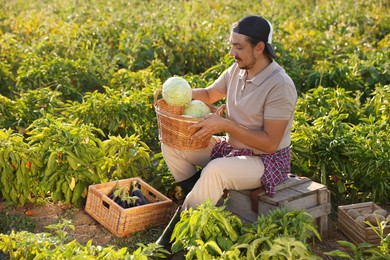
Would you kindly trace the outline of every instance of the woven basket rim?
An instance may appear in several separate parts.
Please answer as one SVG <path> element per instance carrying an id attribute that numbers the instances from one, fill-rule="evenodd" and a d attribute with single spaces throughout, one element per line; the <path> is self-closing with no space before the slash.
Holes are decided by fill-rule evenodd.
<path id="1" fill-rule="evenodd" d="M 155 91 L 154 96 L 154 103 L 155 111 L 159 114 L 160 114 L 169 118 L 176 119 L 185 122 L 192 123 L 196 123 L 201 121 L 205 119 L 203 118 L 196 118 L 188 117 L 181 115 L 174 114 L 168 111 L 164 110 L 159 106 L 159 102 L 165 101 L 162 99 L 158 99 L 159 94 L 161 93 L 161 89 L 159 89 Z M 221 105 L 220 107 L 216 107 L 212 105 L 208 104 L 205 104 L 209 106 L 212 111 L 212 113 L 222 114 L 225 108 L 225 104 Z"/>

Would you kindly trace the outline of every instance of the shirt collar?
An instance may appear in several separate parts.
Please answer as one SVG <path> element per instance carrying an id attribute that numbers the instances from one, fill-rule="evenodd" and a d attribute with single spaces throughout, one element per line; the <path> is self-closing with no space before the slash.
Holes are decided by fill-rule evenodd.
<path id="1" fill-rule="evenodd" d="M 272 73 L 276 70 L 280 68 L 280 66 L 277 62 L 273 60 L 265 69 L 260 72 L 253 78 L 249 81 L 251 83 L 257 86 L 258 86 Z M 241 80 L 245 80 L 246 76 L 246 70 L 242 70 L 242 68 L 239 73 L 239 76 Z"/>

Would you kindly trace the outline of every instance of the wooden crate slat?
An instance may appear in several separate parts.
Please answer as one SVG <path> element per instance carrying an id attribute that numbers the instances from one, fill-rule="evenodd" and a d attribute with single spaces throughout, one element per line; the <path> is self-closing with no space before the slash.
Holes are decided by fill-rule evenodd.
<path id="1" fill-rule="evenodd" d="M 305 211 L 311 215 L 315 218 L 317 218 L 325 215 L 324 214 L 324 213 L 329 214 L 331 211 L 331 207 L 329 203 L 320 205 L 310 208 L 306 209 Z"/>
<path id="2" fill-rule="evenodd" d="M 246 222 L 253 222 L 257 220 L 258 216 L 255 212 L 252 211 L 251 206 L 251 200 L 249 196 L 250 191 L 246 192 L 232 190 L 228 192 L 230 197 L 227 203 L 227 207 L 236 215 L 240 215 L 242 219 Z"/>
<path id="3" fill-rule="evenodd" d="M 277 191 L 276 195 L 273 197 L 268 196 L 270 195 L 265 194 L 259 197 L 258 199 L 261 201 L 274 205 L 278 205 L 280 202 L 288 200 L 291 200 L 302 195 L 302 193 L 298 191 L 292 190 L 291 188 L 287 188 L 282 190 Z"/>
<path id="4" fill-rule="evenodd" d="M 304 183 L 308 182 L 312 182 L 311 181 L 310 179 L 306 177 L 302 177 L 294 175 L 289 175 L 288 179 L 286 179 L 286 180 L 275 187 L 276 191 L 284 189 Z"/>
<path id="5" fill-rule="evenodd" d="M 312 182 L 307 182 L 301 183 L 298 185 L 292 187 L 290 188 L 303 193 L 306 193 L 310 191 L 315 191 L 321 188 L 322 188 L 326 187 L 322 184 L 314 182 L 310 181 Z"/>
<path id="6" fill-rule="evenodd" d="M 282 207 L 286 207 L 290 209 L 295 209 L 299 210 L 301 209 L 310 208 L 317 205 L 317 193 L 313 192 L 306 194 L 300 194 L 300 196 L 298 196 L 291 200 L 287 200 L 279 203 L 279 206 Z"/>
<path id="7" fill-rule="evenodd" d="M 268 214 L 269 210 L 274 210 L 278 208 L 285 207 L 292 209 L 303 209 L 316 218 L 319 224 L 319 231 L 323 237 L 327 236 L 328 224 L 328 215 L 330 212 L 330 194 L 325 185 L 314 182 L 308 178 L 290 175 L 289 179 L 276 186 L 276 194 L 273 198 L 261 191 L 257 196 L 257 209 L 253 208 L 253 210 L 257 210 L 257 212 L 252 211 L 251 199 L 252 191 L 228 191 L 230 194 L 230 198 L 227 203 L 227 208 L 244 220 L 248 220 L 252 222 L 257 220 L 257 216 L 263 214 Z"/>
<path id="8" fill-rule="evenodd" d="M 365 202 L 361 203 L 347 205 L 343 205 L 338 207 L 338 219 L 339 229 L 353 242 L 357 244 L 365 242 L 375 245 L 379 245 L 381 239 L 370 226 L 363 226 L 354 220 L 351 216 L 347 214 L 347 211 L 351 209 L 355 209 L 359 211 L 366 210 L 374 211 L 382 208 L 376 204 L 372 202 Z M 385 236 L 390 233 L 390 225 L 387 225 L 384 230 L 384 234 Z"/>

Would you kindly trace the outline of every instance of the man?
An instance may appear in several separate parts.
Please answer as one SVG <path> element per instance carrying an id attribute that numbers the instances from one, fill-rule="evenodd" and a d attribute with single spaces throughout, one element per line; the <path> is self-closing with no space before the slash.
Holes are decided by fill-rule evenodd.
<path id="1" fill-rule="evenodd" d="M 297 94 L 294 83 L 281 66 L 273 60 L 276 56 L 272 45 L 272 26 L 264 17 L 251 15 L 243 18 L 233 26 L 230 36 L 231 49 L 230 53 L 235 59 L 235 63 L 226 71 L 209 87 L 202 89 L 193 89 L 193 98 L 208 103 L 213 103 L 226 97 L 226 118 L 213 114 L 207 115 L 204 120 L 191 126 L 200 129 L 191 138 L 207 138 L 211 135 L 224 132 L 227 137 L 213 136 L 208 147 L 204 149 L 193 151 L 184 151 L 162 144 L 162 150 L 165 160 L 175 179 L 183 189 L 189 192 L 185 199 L 182 208 L 178 210 L 171 222 L 158 241 L 160 245 L 168 242 L 175 224 L 179 219 L 180 210 L 184 210 L 191 207 L 195 208 L 209 198 L 216 204 L 220 199 L 225 189 L 241 190 L 258 188 L 263 185 L 267 193 L 272 197 L 275 193 L 275 186 L 287 178 L 290 168 L 290 137 Z M 204 169 L 197 172 L 197 167 Z"/>

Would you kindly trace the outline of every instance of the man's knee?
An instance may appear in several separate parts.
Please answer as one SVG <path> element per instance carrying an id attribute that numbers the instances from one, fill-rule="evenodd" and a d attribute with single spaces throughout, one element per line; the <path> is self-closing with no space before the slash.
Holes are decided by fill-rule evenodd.
<path id="1" fill-rule="evenodd" d="M 222 166 L 223 162 L 222 158 L 218 158 L 209 162 L 205 168 L 203 168 L 202 173 L 202 177 L 207 178 L 219 178 L 222 176 L 223 172 Z"/>

